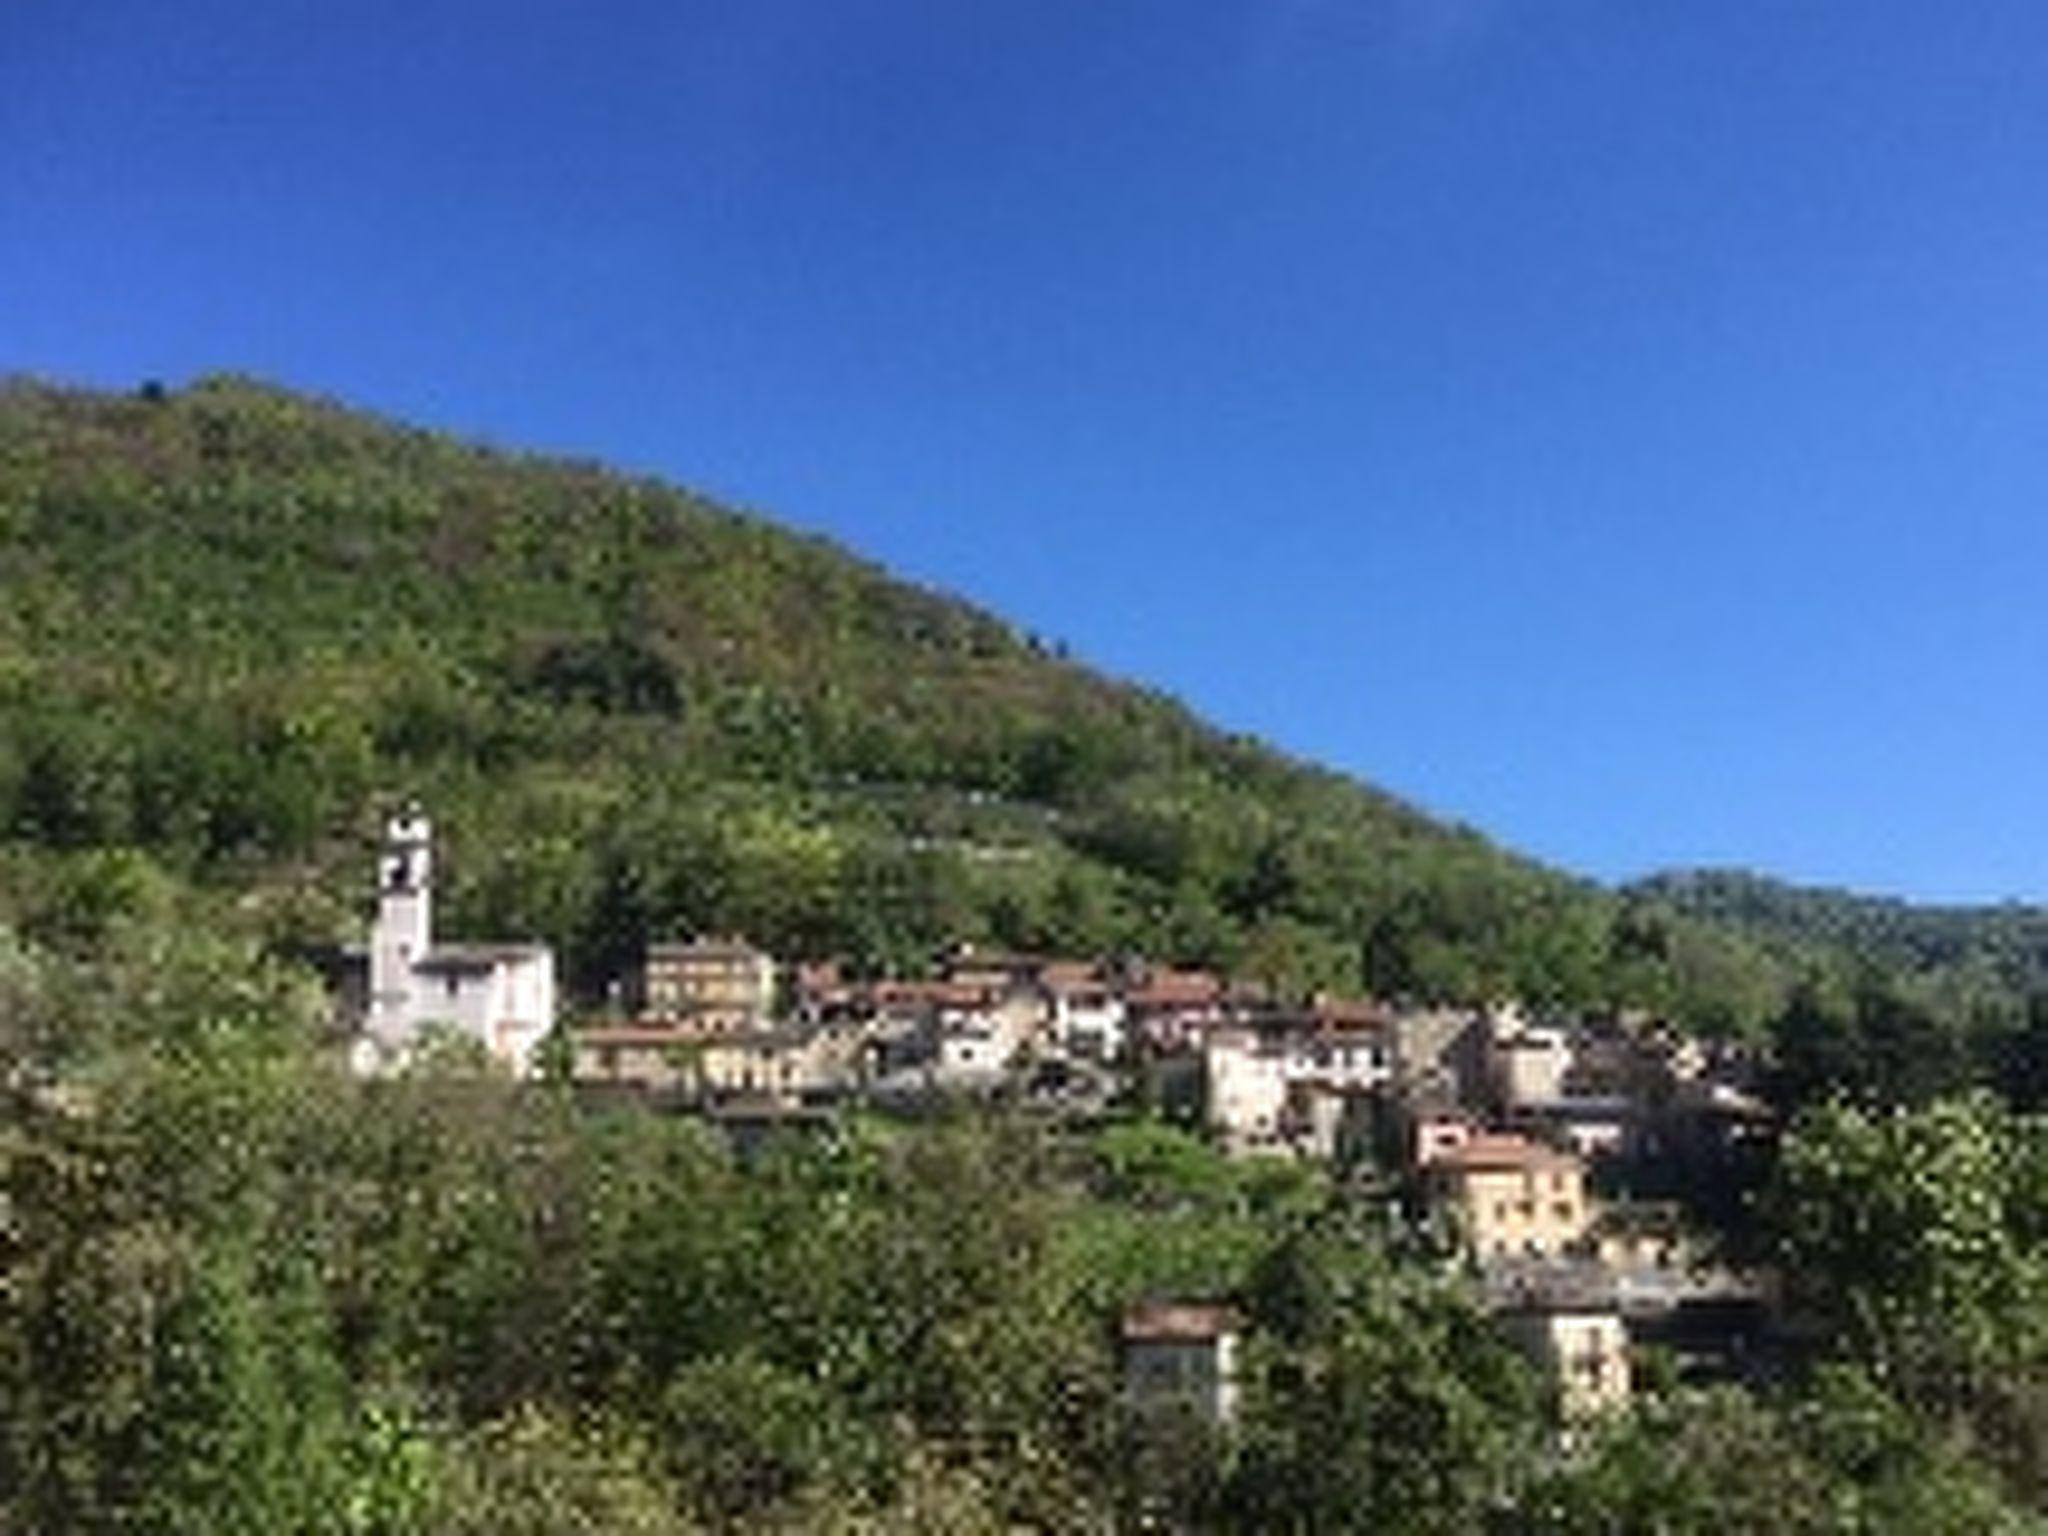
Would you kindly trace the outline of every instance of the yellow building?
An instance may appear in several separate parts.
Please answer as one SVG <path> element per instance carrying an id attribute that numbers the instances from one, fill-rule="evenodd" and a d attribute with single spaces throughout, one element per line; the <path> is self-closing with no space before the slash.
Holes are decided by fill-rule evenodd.
<path id="1" fill-rule="evenodd" d="M 649 1019 L 676 1023 L 712 1033 L 758 1030 L 768 1021 L 775 1004 L 775 966 L 772 957 L 740 939 L 725 938 L 649 946 L 643 981 L 643 1016 Z"/>
<path id="2" fill-rule="evenodd" d="M 1581 1248 L 1595 1217 L 1585 1190 L 1585 1167 L 1577 1157 L 1519 1135 L 1479 1134 L 1442 1151 L 1424 1167 L 1441 1209 L 1449 1215 L 1466 1250 L 1480 1262 L 1525 1258 L 1556 1258 Z"/>

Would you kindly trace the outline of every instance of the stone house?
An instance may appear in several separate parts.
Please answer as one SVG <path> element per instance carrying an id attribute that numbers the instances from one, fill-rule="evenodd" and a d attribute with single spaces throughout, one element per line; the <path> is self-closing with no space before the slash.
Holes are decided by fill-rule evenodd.
<path id="1" fill-rule="evenodd" d="M 841 1031 L 793 1026 L 706 1037 L 695 1049 L 691 1065 L 694 1091 L 707 1100 L 757 1099 L 792 1105 L 835 1096 L 855 1088 L 859 1079 L 857 1040 Z"/>
<path id="2" fill-rule="evenodd" d="M 1287 1056 L 1275 1043 L 1245 1028 L 1212 1030 L 1205 1041 L 1202 1054 L 1208 1123 L 1233 1153 L 1284 1148 L 1290 1083 Z"/>
<path id="3" fill-rule="evenodd" d="M 1366 1122 L 1373 1097 L 1393 1079 L 1393 1048 L 1385 1017 L 1365 1005 L 1338 1006 L 1324 1003 L 1303 1014 L 1268 1014 L 1253 1021 L 1210 1029 L 1203 1050 L 1208 1122 L 1234 1151 L 1290 1148 L 1322 1156 L 1333 1155 L 1349 1128 Z"/>
<path id="4" fill-rule="evenodd" d="M 853 1090 L 861 1079 L 858 1037 L 846 1031 L 803 1025 L 745 1031 L 695 1030 L 642 1022 L 598 1026 L 577 1030 L 572 1038 L 574 1081 L 583 1086 L 634 1089 L 712 1103 L 742 1098 L 795 1105 Z"/>
<path id="5" fill-rule="evenodd" d="M 1568 1426 L 1626 1406 L 1632 1396 L 1628 1331 L 1618 1305 L 1595 1287 L 1581 1290 L 1559 1289 L 1535 1292 L 1499 1311 L 1497 1317 L 1506 1334 L 1552 1383 L 1559 1416 Z"/>
<path id="6" fill-rule="evenodd" d="M 1234 1310 L 1207 1303 L 1173 1302 L 1136 1305 L 1124 1313 L 1120 1330 L 1126 1398 L 1140 1410 L 1184 1409 L 1215 1425 L 1229 1425 L 1236 1420 L 1239 1407 L 1239 1358 L 1241 1323 Z"/>
<path id="7" fill-rule="evenodd" d="M 1502 1110 L 1510 1112 L 1532 1104 L 1553 1101 L 1563 1097 L 1566 1074 L 1572 1066 L 1573 1052 L 1569 1033 L 1561 1024 L 1532 1022 L 1516 1004 L 1494 1009 L 1489 1016 L 1488 1066 L 1492 1098 Z"/>
<path id="8" fill-rule="evenodd" d="M 571 1038 L 573 1080 L 579 1084 L 667 1093 L 687 1086 L 691 1079 L 691 1061 L 697 1037 L 668 1024 L 615 1023 L 575 1029 Z"/>
<path id="9" fill-rule="evenodd" d="M 1136 970 L 1121 992 L 1131 1033 L 1154 1050 L 1172 1052 L 1200 1044 L 1208 1031 L 1226 1021 L 1229 993 L 1221 978 L 1209 971 L 1183 971 L 1160 967 L 1148 967 Z"/>

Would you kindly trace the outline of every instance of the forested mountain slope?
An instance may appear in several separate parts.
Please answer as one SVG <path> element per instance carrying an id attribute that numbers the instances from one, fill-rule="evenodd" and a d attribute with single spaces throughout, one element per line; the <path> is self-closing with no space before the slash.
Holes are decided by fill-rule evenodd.
<path id="1" fill-rule="evenodd" d="M 2048 990 L 2048 910 L 2017 903 L 1972 906 L 1920 904 L 1829 888 L 1801 886 L 1742 870 L 1688 870 L 1661 873 L 1625 888 L 1625 896 L 1735 931 L 1756 944 L 1787 954 L 1843 953 L 1965 1005 L 2015 999 Z"/>
<path id="2" fill-rule="evenodd" d="M 1722 1022 L 1755 1022 L 1782 997 L 1788 967 L 1745 943 L 1537 866 L 1364 786 L 1206 726 L 1172 701 L 1071 664 L 982 610 L 906 584 L 832 546 L 646 479 L 476 447 L 243 379 L 118 396 L 16 381 L 0 396 L 0 746 L 0 913 L 35 936 L 91 928 L 127 903 L 226 892 L 274 944 L 336 940 L 353 932 L 378 806 L 408 792 L 428 800 L 447 834 L 452 925 L 546 937 L 567 951 L 571 982 L 593 998 L 652 935 L 739 928 L 791 954 L 839 951 L 905 966 L 955 938 L 1210 961 L 1292 987 L 1651 1004 Z"/>

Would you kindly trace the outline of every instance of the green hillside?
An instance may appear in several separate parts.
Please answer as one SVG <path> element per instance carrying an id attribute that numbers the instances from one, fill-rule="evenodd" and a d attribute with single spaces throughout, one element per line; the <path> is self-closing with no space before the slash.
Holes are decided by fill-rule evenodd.
<path id="1" fill-rule="evenodd" d="M 331 941 L 351 933 L 379 807 L 405 792 L 429 801 L 447 833 L 453 923 L 553 940 L 582 996 L 594 998 L 651 935 L 729 927 L 796 954 L 837 951 L 908 966 L 952 938 L 1208 961 L 1295 988 L 1648 1003 L 1723 1022 L 1755 1022 L 1783 991 L 1780 969 L 1701 926 L 1648 914 L 1360 785 L 1208 726 L 1168 699 L 1075 666 L 986 612 L 901 582 L 836 547 L 647 479 L 479 447 L 240 379 L 120 396 L 15 382 L 0 399 L 0 831 L 9 842 L 4 901 L 30 936 L 99 925 L 137 893 L 233 893 L 273 945 Z"/>
<path id="2" fill-rule="evenodd" d="M 1803 949 L 1830 947 L 1851 951 L 1881 966 L 1966 991 L 2027 993 L 2048 988 L 2048 910 L 2016 903 L 1977 906 L 1918 904 L 1831 888 L 1799 886 L 1744 870 L 1689 870 L 1662 873 L 1631 885 L 1631 895 L 1740 931 L 1762 944 Z"/>
<path id="3" fill-rule="evenodd" d="M 1742 870 L 1698 870 L 1663 873 L 1625 888 L 1624 899 L 1710 925 L 1802 979 L 1772 1027 L 1788 1098 L 1841 1090 L 1875 1099 L 1922 1099 L 1973 1081 L 1987 1082 L 2028 1108 L 2048 1108 L 2048 911 L 2015 903 L 1975 906 L 1925 905 L 1825 888 L 1802 887 Z"/>

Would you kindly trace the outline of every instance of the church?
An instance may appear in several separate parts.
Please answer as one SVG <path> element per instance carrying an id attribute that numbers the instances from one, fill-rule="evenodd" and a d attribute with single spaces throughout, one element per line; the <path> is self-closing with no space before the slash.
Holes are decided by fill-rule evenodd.
<path id="1" fill-rule="evenodd" d="M 417 806 L 409 806 L 388 822 L 378 869 L 378 907 L 369 947 L 367 997 L 350 1064 L 359 1076 L 379 1076 L 401 1069 L 411 1058 L 423 1036 L 437 1032 L 477 1042 L 489 1059 L 523 1078 L 534 1074 L 538 1046 L 553 1026 L 557 999 L 553 951 L 543 944 L 435 943 L 432 920 L 433 861 L 431 824 Z"/>

